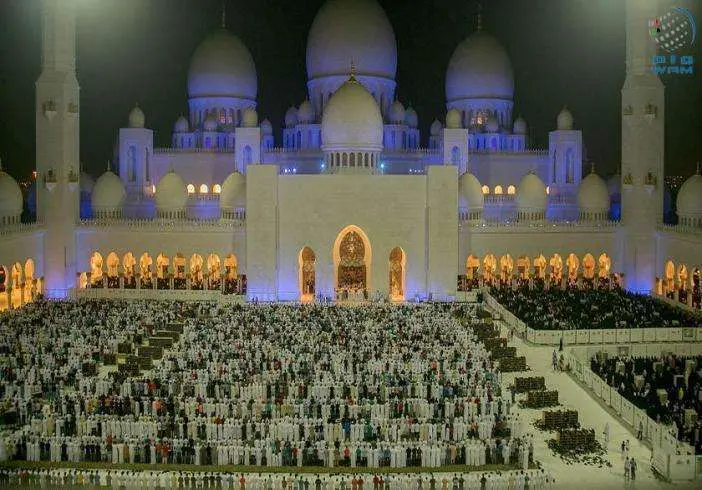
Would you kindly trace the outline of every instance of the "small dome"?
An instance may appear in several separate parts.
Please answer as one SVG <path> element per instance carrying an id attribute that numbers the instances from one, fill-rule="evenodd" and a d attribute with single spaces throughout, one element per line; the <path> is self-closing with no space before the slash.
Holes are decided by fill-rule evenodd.
<path id="1" fill-rule="evenodd" d="M 405 109 L 403 105 L 399 100 L 395 100 L 391 106 L 389 112 L 389 122 L 393 124 L 403 124 L 405 120 Z"/>
<path id="2" fill-rule="evenodd" d="M 546 210 L 547 198 L 546 187 L 542 180 L 534 173 L 530 172 L 523 177 L 519 183 L 516 201 L 517 205 L 519 211 L 542 212 Z"/>
<path id="3" fill-rule="evenodd" d="M 621 175 L 617 173 L 608 178 L 606 183 L 609 195 L 612 197 L 621 196 Z"/>
<path id="4" fill-rule="evenodd" d="M 80 193 L 90 195 L 93 191 L 95 184 L 95 182 L 91 176 L 85 172 L 81 170 L 80 177 Z"/>
<path id="5" fill-rule="evenodd" d="M 299 122 L 308 124 L 314 122 L 315 118 L 315 113 L 314 108 L 309 100 L 306 100 L 301 103 L 297 113 L 297 117 Z"/>
<path id="6" fill-rule="evenodd" d="M 286 111 L 285 118 L 285 126 L 287 127 L 291 127 L 296 125 L 298 121 L 297 110 L 294 106 L 292 106 Z"/>
<path id="7" fill-rule="evenodd" d="M 677 201 L 676 200 L 678 217 L 693 217 L 698 218 L 702 217 L 702 175 L 698 172 L 685 181 L 678 192 Z"/>
<path id="8" fill-rule="evenodd" d="M 513 99 L 514 85 L 513 73 L 510 61 L 506 52 L 496 39 L 484 31 L 477 31 L 457 46 L 451 58 L 447 69 L 445 87 L 447 102 L 469 99 L 502 99 L 511 101 Z"/>
<path id="9" fill-rule="evenodd" d="M 261 130 L 262 135 L 272 135 L 273 131 L 272 124 L 267 118 L 262 121 L 260 126 Z"/>
<path id="10" fill-rule="evenodd" d="M 359 76 L 372 76 L 395 80 L 397 65 L 397 51 L 394 31 L 382 7 L 374 0 L 328 0 L 317 13 L 309 32 L 306 56 L 308 80 L 333 75 L 348 75 L 351 62 L 355 65 L 355 73 Z"/>
<path id="11" fill-rule="evenodd" d="M 91 203 L 94 214 L 98 216 L 104 213 L 108 213 L 121 212 L 122 207 L 126 196 L 126 192 L 123 184 L 120 178 L 114 173 L 108 170 L 99 177 L 94 186 L 91 198 Z"/>
<path id="12" fill-rule="evenodd" d="M 418 126 L 418 116 L 415 110 L 414 110 L 410 105 L 405 112 L 405 123 L 411 128 L 417 128 Z"/>
<path id="13" fill-rule="evenodd" d="M 379 108 L 374 98 L 366 88 L 352 77 L 340 87 L 327 103 L 322 119 L 322 129 L 323 151 L 334 151 L 338 149 L 347 149 L 360 148 L 380 151 L 383 146 L 383 119 Z"/>
<path id="14" fill-rule="evenodd" d="M 4 171 L 2 170 L 0 165 L 0 218 L 11 218 L 16 219 L 22 214 L 23 206 L 23 198 L 21 190 L 14 178 Z"/>
<path id="15" fill-rule="evenodd" d="M 491 133 L 497 133 L 499 130 L 499 123 L 496 117 L 494 116 L 490 116 L 487 121 L 485 126 L 486 132 Z"/>
<path id="16" fill-rule="evenodd" d="M 565 106 L 559 114 L 557 118 L 557 130 L 573 130 L 573 117 L 570 111 Z"/>
<path id="17" fill-rule="evenodd" d="M 171 169 L 160 180 L 156 187 L 155 198 L 156 208 L 158 212 L 180 212 L 184 211 L 188 197 L 186 187 L 181 177 Z"/>
<path id="18" fill-rule="evenodd" d="M 609 193 L 605 181 L 593 171 L 580 182 L 577 199 L 580 212 L 597 213 L 608 213 L 610 202 Z"/>
<path id="19" fill-rule="evenodd" d="M 189 131 L 189 123 L 187 119 L 182 115 L 175 121 L 174 126 L 174 132 L 177 133 L 188 133 Z"/>
<path id="20" fill-rule="evenodd" d="M 523 135 L 527 134 L 527 125 L 525 120 L 520 116 L 515 120 L 513 127 L 513 133 L 519 135 Z"/>
<path id="21" fill-rule="evenodd" d="M 257 92 L 257 76 L 254 61 L 249 51 L 240 39 L 225 29 L 218 29 L 204 40 L 196 49 L 191 59 L 188 75 L 188 93 L 190 98 L 213 97 L 231 97 L 256 100 Z"/>
<path id="22" fill-rule="evenodd" d="M 242 126 L 247 128 L 258 127 L 258 115 L 255 109 L 250 107 L 245 109 L 242 116 Z"/>
<path id="23" fill-rule="evenodd" d="M 430 128 L 430 132 L 431 136 L 438 136 L 443 128 L 440 122 L 439 121 L 435 119 L 432 124 Z"/>
<path id="24" fill-rule="evenodd" d="M 203 124 L 203 127 L 204 131 L 212 132 L 217 131 L 218 126 L 218 122 L 213 112 L 212 114 L 208 115 Z"/>
<path id="25" fill-rule="evenodd" d="M 129 128 L 145 128 L 145 116 L 138 104 L 130 111 L 129 118 Z"/>
<path id="26" fill-rule="evenodd" d="M 452 108 L 454 109 L 449 110 L 446 117 L 446 127 L 449 129 L 459 129 L 462 127 L 461 122 L 461 113 L 456 108 Z"/>
<path id="27" fill-rule="evenodd" d="M 473 174 L 467 172 L 459 177 L 459 207 L 476 210 L 478 209 L 482 210 L 484 202 L 484 197 L 481 184 Z"/>
<path id="28" fill-rule="evenodd" d="M 234 172 L 227 177 L 222 185 L 220 196 L 220 208 L 224 211 L 230 211 L 238 207 L 245 207 L 246 185 L 246 181 L 245 176 L 238 172 Z"/>

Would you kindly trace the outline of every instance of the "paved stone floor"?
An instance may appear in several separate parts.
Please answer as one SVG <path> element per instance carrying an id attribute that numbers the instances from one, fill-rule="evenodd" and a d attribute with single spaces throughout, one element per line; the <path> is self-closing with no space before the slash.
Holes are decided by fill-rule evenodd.
<path id="1" fill-rule="evenodd" d="M 598 439 L 602 443 L 602 433 L 606 422 L 610 427 L 610 441 L 607 458 L 612 464 L 612 468 L 603 468 L 581 464 L 566 464 L 546 446 L 546 440 L 551 438 L 550 433 L 537 430 L 532 423 L 541 416 L 542 410 L 528 409 L 521 409 L 525 429 L 534 433 L 535 458 L 556 478 L 556 488 L 581 489 L 608 489 L 627 488 L 646 489 L 679 488 L 689 489 L 702 488 L 702 482 L 687 482 L 672 484 L 661 481 L 655 477 L 650 467 L 651 451 L 647 446 L 639 442 L 631 432 L 567 374 L 554 372 L 551 368 L 553 347 L 528 345 L 516 336 L 508 345 L 517 347 L 518 355 L 525 355 L 531 371 L 527 375 L 545 376 L 546 387 L 558 390 L 562 408 L 576 409 L 579 413 L 579 420 L 582 426 L 595 429 Z M 630 454 L 637 462 L 637 474 L 635 482 L 626 482 L 624 478 L 624 462 L 619 449 L 622 441 L 630 440 Z M 513 383 L 515 374 L 504 374 L 502 382 L 504 388 Z M 507 336 L 507 328 L 502 324 L 502 334 Z M 521 372 L 518 376 L 525 376 Z"/>

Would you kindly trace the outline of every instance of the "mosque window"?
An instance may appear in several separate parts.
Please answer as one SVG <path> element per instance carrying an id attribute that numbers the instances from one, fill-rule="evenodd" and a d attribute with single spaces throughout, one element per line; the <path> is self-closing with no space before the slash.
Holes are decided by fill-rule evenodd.
<path id="1" fill-rule="evenodd" d="M 206 137 L 205 140 L 205 148 L 210 148 L 211 146 L 211 137 Z"/>
<path id="2" fill-rule="evenodd" d="M 546 189 L 546 194 L 549 195 L 550 195 L 550 186 L 547 186 Z"/>
<path id="3" fill-rule="evenodd" d="M 566 183 L 570 184 L 574 183 L 574 164 L 573 151 L 570 147 L 566 153 Z"/>
<path id="4" fill-rule="evenodd" d="M 460 149 L 456 146 L 454 146 L 452 150 L 452 157 L 451 155 L 452 163 L 453 165 L 458 166 L 460 163 L 461 158 L 461 154 Z"/>
<path id="5" fill-rule="evenodd" d="M 192 184 L 188 184 L 187 186 L 187 190 L 188 194 L 194 194 L 195 192 L 195 186 Z"/>
<path id="6" fill-rule="evenodd" d="M 243 160 L 244 166 L 247 166 L 252 164 L 252 151 L 251 147 L 247 145 L 247 146 L 244 147 L 243 152 Z"/>
<path id="7" fill-rule="evenodd" d="M 509 185 L 507 190 L 507 194 L 510 195 L 514 195 L 516 192 L 516 187 L 513 185 Z"/>
<path id="8" fill-rule="evenodd" d="M 200 194 L 207 194 L 209 191 L 209 189 L 207 185 L 206 184 L 202 184 L 199 189 Z"/>
<path id="9" fill-rule="evenodd" d="M 497 195 L 502 195 L 503 193 L 503 189 L 501 185 L 497 185 L 496 187 L 495 185 L 494 194 Z"/>
<path id="10" fill-rule="evenodd" d="M 482 191 L 484 195 L 488 195 L 490 191 L 489 187 L 487 185 L 483 185 L 482 187 Z"/>
<path id="11" fill-rule="evenodd" d="M 214 194 L 220 194 L 221 192 L 221 185 L 217 184 L 215 184 L 212 190 Z"/>
<path id="12" fill-rule="evenodd" d="M 136 175 L 137 171 L 136 168 L 137 164 L 136 159 L 136 151 L 137 153 L 136 147 L 133 145 L 129 147 L 128 154 L 128 163 L 129 161 L 128 170 L 128 178 L 129 182 L 136 182 Z"/>
<path id="13" fill-rule="evenodd" d="M 150 176 L 150 157 L 148 148 L 146 149 L 145 150 L 145 179 L 146 183 L 151 181 Z"/>

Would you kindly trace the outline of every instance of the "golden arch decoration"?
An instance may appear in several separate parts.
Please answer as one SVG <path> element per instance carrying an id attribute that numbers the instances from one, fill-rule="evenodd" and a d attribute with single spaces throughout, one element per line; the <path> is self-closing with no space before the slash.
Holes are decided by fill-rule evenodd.
<path id="1" fill-rule="evenodd" d="M 529 279 L 531 272 L 531 265 L 529 257 L 525 255 L 521 255 L 517 260 L 517 269 L 520 279 Z"/>
<path id="2" fill-rule="evenodd" d="M 309 302 L 313 301 L 316 293 L 316 256 L 314 252 L 309 246 L 305 246 L 298 255 L 298 278 L 300 294 L 300 300 L 303 302 Z"/>
<path id="3" fill-rule="evenodd" d="M 480 262 L 479 258 L 478 258 L 473 255 L 469 255 L 466 261 L 466 276 L 468 280 L 474 280 L 478 275 L 478 271 L 480 266 Z"/>
<path id="4" fill-rule="evenodd" d="M 198 254 L 193 254 L 190 259 L 189 269 L 191 284 L 191 289 L 202 289 L 204 282 L 203 271 L 203 267 L 204 261 L 202 256 Z"/>
<path id="5" fill-rule="evenodd" d="M 91 285 L 94 285 L 102 281 L 103 277 L 103 260 L 102 255 L 98 252 L 94 252 L 90 259 Z"/>
<path id="6" fill-rule="evenodd" d="M 236 279 L 238 271 L 238 262 L 236 257 L 234 254 L 230 254 L 225 257 L 224 261 L 225 275 L 228 280 Z"/>
<path id="7" fill-rule="evenodd" d="M 678 284 L 680 289 L 685 290 L 687 289 L 688 273 L 688 272 L 687 268 L 685 264 L 683 264 L 679 266 L 678 271 Z"/>
<path id="8" fill-rule="evenodd" d="M 669 260 L 666 264 L 665 268 L 664 287 L 664 292 L 674 291 L 675 287 L 675 264 Z"/>
<path id="9" fill-rule="evenodd" d="M 511 277 L 513 269 L 514 263 L 512 257 L 508 254 L 500 257 L 500 279 L 504 281 L 508 281 Z"/>
<path id="10" fill-rule="evenodd" d="M 216 254 L 211 254 L 207 257 L 208 287 L 211 290 L 215 290 L 219 289 L 220 285 L 221 277 L 221 262 L 220 257 Z"/>
<path id="11" fill-rule="evenodd" d="M 578 258 L 574 253 L 570 253 L 566 262 L 568 269 L 568 276 L 571 281 L 577 279 L 580 263 Z"/>
<path id="12" fill-rule="evenodd" d="M 347 293 L 352 292 L 356 294 L 366 294 L 370 291 L 372 286 L 370 280 L 371 275 L 372 251 L 369 239 L 363 230 L 355 225 L 349 225 L 339 232 L 335 240 L 332 252 L 334 267 L 334 282 L 337 293 L 343 292 Z"/>
<path id="13" fill-rule="evenodd" d="M 405 297 L 406 263 L 406 256 L 401 247 L 395 247 L 390 251 L 389 258 L 389 285 L 390 297 L 392 301 L 404 301 Z"/>
<path id="14" fill-rule="evenodd" d="M 551 277 L 558 282 L 560 282 L 562 278 L 563 270 L 563 262 L 562 257 L 558 254 L 554 254 L 550 259 L 549 263 L 551 270 Z"/>
<path id="15" fill-rule="evenodd" d="M 583 264 L 583 275 L 585 279 L 594 279 L 595 273 L 595 260 L 593 256 L 589 253 L 584 256 L 582 264 Z"/>
<path id="16" fill-rule="evenodd" d="M 540 255 L 535 258 L 533 262 L 534 270 L 534 274 L 536 278 L 544 279 L 546 274 L 547 261 L 543 255 Z"/>
<path id="17" fill-rule="evenodd" d="M 168 278 L 169 274 L 169 269 L 170 261 L 169 257 L 162 253 L 157 256 L 156 263 L 156 275 L 158 279 L 163 280 Z"/>
<path id="18" fill-rule="evenodd" d="M 142 288 L 149 288 L 153 287 L 153 275 L 152 270 L 153 260 L 148 253 L 143 253 L 139 260 L 139 270 L 141 285 Z"/>
<path id="19" fill-rule="evenodd" d="M 598 274 L 599 278 L 604 279 L 608 278 L 610 273 L 611 267 L 611 259 L 605 252 L 599 256 L 598 261 Z"/>
<path id="20" fill-rule="evenodd" d="M 497 259 L 493 254 L 489 254 L 484 257 L 483 262 L 483 276 L 486 281 L 490 281 L 494 280 L 496 274 L 497 268 Z"/>
<path id="21" fill-rule="evenodd" d="M 111 252 L 108 256 L 106 261 L 107 269 L 107 274 L 108 278 L 114 278 L 119 276 L 119 270 L 120 262 L 119 258 L 115 252 Z"/>

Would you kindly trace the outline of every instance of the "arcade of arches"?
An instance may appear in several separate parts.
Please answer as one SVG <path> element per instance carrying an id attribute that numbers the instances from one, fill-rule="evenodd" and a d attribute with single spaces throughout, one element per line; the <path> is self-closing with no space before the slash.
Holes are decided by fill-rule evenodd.
<path id="1" fill-rule="evenodd" d="M 665 263 L 663 278 L 656 277 L 655 290 L 656 294 L 660 295 L 679 302 L 696 309 L 702 309 L 702 297 L 701 282 L 702 276 L 701 267 L 697 266 L 689 268 L 686 264 L 675 264 L 671 259 Z"/>
<path id="2" fill-rule="evenodd" d="M 481 258 L 471 254 L 466 259 L 465 274 L 458 276 L 458 291 L 468 291 L 486 284 L 493 284 L 497 282 L 509 282 L 514 279 L 524 282 L 536 280 L 551 284 L 561 285 L 570 284 L 595 285 L 608 286 L 615 283 L 622 285 L 622 276 L 611 272 L 612 260 L 605 252 L 598 256 L 589 253 L 580 258 L 572 253 L 564 257 L 559 254 L 555 254 L 548 258 L 543 255 L 532 257 L 524 255 L 513 258 L 509 253 L 498 258 L 493 254 L 488 254 Z"/>
<path id="3" fill-rule="evenodd" d="M 37 296 L 42 293 L 42 278 L 35 278 L 35 265 L 33 259 L 27 259 L 23 265 L 18 262 L 9 267 L 0 264 L 0 311 L 17 308 L 35 300 Z"/>
<path id="4" fill-rule="evenodd" d="M 108 253 L 105 260 L 101 253 L 96 251 L 91 256 L 89 262 L 90 270 L 78 274 L 78 289 L 96 288 L 119 289 L 199 290 L 218 290 L 225 294 L 235 294 L 240 295 L 246 293 L 246 275 L 238 274 L 238 262 L 235 255 L 229 254 L 222 258 L 214 253 L 202 255 L 195 253 L 187 257 L 181 253 L 170 256 L 159 252 L 155 259 L 146 251 L 138 257 L 129 251 L 121 257 L 113 251 Z"/>

